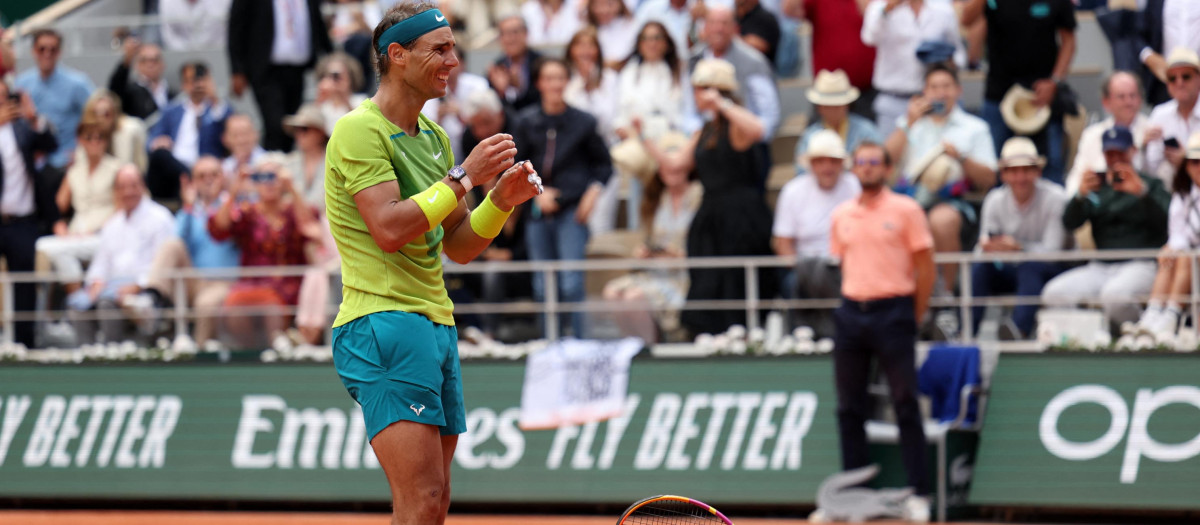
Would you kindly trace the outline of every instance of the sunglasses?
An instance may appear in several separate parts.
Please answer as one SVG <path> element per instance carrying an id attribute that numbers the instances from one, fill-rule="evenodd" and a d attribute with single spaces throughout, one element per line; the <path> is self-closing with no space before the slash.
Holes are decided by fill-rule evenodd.
<path id="1" fill-rule="evenodd" d="M 277 174 L 273 172 L 255 172 L 257 173 L 252 173 L 249 177 L 252 182 L 261 184 L 262 183 L 269 183 L 275 181 L 277 177 Z"/>
<path id="2" fill-rule="evenodd" d="M 884 161 L 881 159 L 855 159 L 853 163 L 857 166 L 880 166 L 884 164 Z"/>
<path id="3" fill-rule="evenodd" d="M 1174 84 L 1177 80 L 1181 80 L 1184 82 L 1188 82 L 1192 80 L 1195 75 L 1191 73 L 1184 73 L 1177 75 L 1168 75 L 1167 78 L 1169 84 Z"/>

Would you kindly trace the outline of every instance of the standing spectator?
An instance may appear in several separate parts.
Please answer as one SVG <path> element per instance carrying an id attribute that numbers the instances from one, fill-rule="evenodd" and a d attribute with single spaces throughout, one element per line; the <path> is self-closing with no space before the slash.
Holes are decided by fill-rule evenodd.
<path id="1" fill-rule="evenodd" d="M 645 24 L 638 35 L 636 49 L 620 70 L 618 92 L 619 96 L 614 123 L 618 137 L 624 138 L 631 135 L 631 125 L 634 119 L 640 119 L 643 126 L 655 139 L 668 129 L 681 129 L 686 84 L 683 60 L 663 23 L 652 21 Z"/>
<path id="2" fill-rule="evenodd" d="M 33 45 L 36 67 L 17 75 L 14 86 L 16 91 L 27 93 L 31 97 L 39 113 L 46 118 L 53 127 L 59 147 L 49 157 L 48 161 L 51 166 L 61 169 L 71 162 L 75 144 L 75 133 L 88 97 L 94 88 L 89 78 L 81 72 L 59 64 L 63 40 L 62 35 L 53 29 L 40 29 L 34 32 Z"/>
<path id="3" fill-rule="evenodd" d="M 679 55 L 684 59 L 689 56 L 693 23 L 693 0 L 643 0 L 637 8 L 635 20 L 635 27 L 645 27 L 648 22 L 658 22 L 663 26 L 672 40 Z"/>
<path id="4" fill-rule="evenodd" d="M 851 106 L 860 96 L 859 89 L 851 85 L 849 77 L 841 70 L 819 72 L 812 87 L 807 92 L 807 98 L 814 106 L 818 119 L 807 127 L 797 145 L 796 156 L 798 166 L 808 165 L 806 158 L 810 140 L 817 133 L 823 130 L 831 130 L 837 133 L 845 145 L 854 151 L 861 142 L 882 143 L 883 136 L 872 121 L 862 116 L 851 113 Z"/>
<path id="5" fill-rule="evenodd" d="M 834 209 L 843 203 L 857 197 L 861 191 L 857 178 L 845 168 L 847 153 L 839 134 L 830 130 L 821 130 L 813 135 L 808 156 L 810 176 L 792 178 L 781 190 L 775 208 L 775 217 L 772 229 L 772 244 L 775 254 L 797 258 L 795 267 L 784 277 L 782 293 L 786 298 L 815 299 L 833 298 L 838 296 L 841 277 L 837 261 L 830 252 L 830 226 Z M 821 337 L 834 335 L 832 319 L 827 312 L 800 311 L 797 324 L 811 326 Z"/>
<path id="6" fill-rule="evenodd" d="M 35 164 L 35 156 L 48 154 L 57 148 L 56 140 L 46 118 L 39 116 L 31 98 L 26 94 L 21 94 L 19 103 L 10 98 L 11 92 L 6 82 L 0 81 L 0 256 L 4 257 L 9 272 L 29 272 L 35 269 L 35 247 L 40 231 L 39 223 L 52 223 L 57 220 L 58 212 L 55 202 L 55 189 L 39 176 Z M 13 287 L 13 304 L 17 312 L 32 312 L 36 303 L 36 283 L 15 283 Z M 16 322 L 14 340 L 30 349 L 35 345 L 34 322 Z"/>
<path id="7" fill-rule="evenodd" d="M 219 158 L 204 155 L 196 162 L 190 177 L 181 181 L 182 208 L 175 215 L 176 235 L 163 243 L 155 255 L 149 271 L 145 293 L 155 293 L 174 302 L 185 301 L 191 305 L 196 316 L 193 336 L 196 343 L 202 345 L 215 335 L 214 319 L 230 288 L 230 281 L 222 279 L 189 279 L 185 281 L 185 297 L 176 296 L 175 281 L 169 278 L 169 273 L 190 268 L 204 269 L 237 267 L 241 253 L 232 240 L 217 241 L 208 231 L 208 217 L 220 210 L 222 193 L 227 183 L 221 172 Z"/>
<path id="8" fill-rule="evenodd" d="M 503 55 L 495 61 L 488 71 L 488 79 L 491 86 L 506 104 L 518 111 L 539 102 L 539 92 L 533 85 L 533 70 L 542 55 L 528 48 L 528 30 L 525 20 L 518 15 L 510 15 L 497 21 L 500 44 Z"/>
<path id="9" fill-rule="evenodd" d="M 835 312 L 836 333 L 833 356 L 837 399 L 837 418 L 843 470 L 853 470 L 870 464 L 865 428 L 869 407 L 868 384 L 873 356 L 886 379 L 899 430 L 902 459 L 907 473 L 907 485 L 915 491 L 903 504 L 904 519 L 921 524 L 929 520 L 925 433 L 918 401 L 915 349 L 917 326 L 927 309 L 935 277 L 932 252 L 933 240 L 920 206 L 909 198 L 893 193 L 886 186 L 892 166 L 888 152 L 878 144 L 864 143 L 854 153 L 854 169 L 862 188 L 861 196 L 836 208 L 831 227 L 831 253 L 841 259 L 843 304 Z"/>
<path id="10" fill-rule="evenodd" d="M 323 113 L 326 124 L 326 134 L 331 135 L 334 125 L 338 119 L 358 106 L 367 97 L 362 94 L 364 74 L 360 64 L 350 56 L 341 52 L 334 52 L 322 58 L 317 64 L 315 70 L 317 85 L 316 103 Z"/>
<path id="11" fill-rule="evenodd" d="M 1063 124 L 1063 108 L 1055 102 L 1059 89 L 1069 71 L 1076 47 L 1074 6 L 1071 0 L 1009 0 L 1002 2 L 982 0 L 968 0 L 963 10 L 961 22 L 967 27 L 981 18 L 986 19 L 988 67 L 981 117 L 989 124 L 996 155 L 1002 143 L 1014 135 L 1002 115 L 999 104 L 1014 85 L 1032 89 L 1035 94 L 1034 106 L 1039 107 L 1050 106 L 1052 112 L 1048 125 L 1033 138 L 1048 161 L 1042 174 L 1055 183 L 1063 184 L 1066 148 Z"/>
<path id="12" fill-rule="evenodd" d="M 1154 105 L 1162 104 L 1170 98 L 1167 86 L 1168 61 L 1165 57 L 1170 51 L 1182 47 L 1200 54 L 1200 34 L 1196 29 L 1200 24 L 1200 5 L 1190 0 L 1145 0 L 1137 3 L 1142 6 L 1140 27 L 1141 31 L 1138 41 L 1139 59 L 1145 67 L 1142 78 L 1145 83 L 1147 91 L 1147 100 Z"/>
<path id="13" fill-rule="evenodd" d="M 185 95 L 164 109 L 159 119 L 149 130 L 149 168 L 147 174 L 147 185 L 152 196 L 157 199 L 177 199 L 179 195 L 179 177 L 187 173 L 192 165 L 200 156 L 209 155 L 224 158 L 227 152 L 222 142 L 226 121 L 231 113 L 229 106 L 217 98 L 214 85 L 206 64 L 202 62 L 193 62 L 182 65 L 180 74 Z"/>
<path id="14" fill-rule="evenodd" d="M 757 116 L 763 126 L 762 142 L 769 141 L 780 121 L 780 105 L 771 67 L 761 53 L 738 38 L 738 24 L 730 7 L 713 5 L 706 8 L 704 42 L 690 58 L 689 70 L 694 72 L 697 63 L 703 59 L 717 58 L 734 65 L 738 98 L 745 101 L 745 107 Z M 769 155 L 762 153 L 762 161 L 766 161 Z M 691 127 L 698 128 L 699 119 Z"/>
<path id="15" fill-rule="evenodd" d="M 264 146 L 271 151 L 290 151 L 292 142 L 282 129 L 282 118 L 297 111 L 302 102 L 305 72 L 314 65 L 318 56 L 332 51 L 332 46 L 320 10 L 319 0 L 234 0 L 229 10 L 228 47 L 233 95 L 241 98 L 247 86 L 251 87 L 262 117 L 264 128 Z"/>
<path id="16" fill-rule="evenodd" d="M 93 92 L 85 105 L 83 119 L 97 123 L 109 135 L 108 152 L 122 164 L 131 163 L 144 171 L 148 164 L 146 148 L 147 138 L 147 131 L 142 120 L 123 113 L 120 99 L 111 90 L 100 88 Z M 76 161 L 83 157 L 82 152 L 77 152 Z"/>
<path id="17" fill-rule="evenodd" d="M 807 19 L 812 27 L 811 45 L 812 49 L 812 70 L 816 72 L 841 70 L 846 72 L 852 85 L 867 95 L 853 108 L 856 113 L 873 118 L 871 109 L 874 97 L 872 86 L 873 67 L 876 50 L 862 41 L 861 34 L 863 23 L 862 0 L 782 0 L 783 11 L 796 19 Z"/>
<path id="18" fill-rule="evenodd" d="M 68 307 L 75 312 L 94 310 L 101 312 L 118 310 L 142 291 L 147 282 L 150 264 L 162 244 L 174 234 L 174 219 L 167 209 L 151 200 L 147 194 L 142 175 L 135 166 L 126 165 L 119 169 L 114 182 L 114 192 L 117 210 L 101 228 L 99 247 L 87 271 L 84 288 L 76 291 L 68 297 Z M 126 320 L 117 316 L 99 321 L 101 337 L 96 334 L 96 323 L 80 319 L 76 329 L 81 341 L 119 341 L 126 337 Z M 138 327 L 139 336 L 147 338 L 153 335 L 152 326 L 143 324 Z"/>
<path id="19" fill-rule="evenodd" d="M 588 0 L 587 15 L 588 24 L 595 28 L 600 49 L 606 60 L 603 65 L 615 69 L 634 51 L 637 27 L 632 16 L 623 0 Z"/>
<path id="20" fill-rule="evenodd" d="M 528 29 L 528 43 L 533 46 L 546 46 L 565 45 L 569 40 L 582 26 L 581 13 L 578 2 L 584 0 L 526 0 L 521 6 L 521 14 Z"/>
<path id="21" fill-rule="evenodd" d="M 1135 144 L 1141 151 L 1145 151 L 1145 133 L 1149 126 L 1149 120 L 1141 111 L 1143 101 L 1141 87 L 1137 76 L 1125 71 L 1114 71 L 1104 82 L 1101 87 L 1101 102 L 1109 117 L 1088 126 L 1081 133 L 1072 167 L 1067 177 L 1065 187 L 1070 195 L 1078 190 L 1084 171 L 1104 166 L 1104 156 L 1101 147 L 1102 134 L 1110 128 L 1119 126 L 1129 128 L 1133 134 Z M 1138 155 L 1133 160 L 1133 165 L 1136 171 L 1146 171 L 1144 155 Z"/>
<path id="22" fill-rule="evenodd" d="M 60 216 L 65 217 L 73 209 L 70 223 L 63 219 L 54 222 L 53 235 L 38 239 L 37 250 L 49 259 L 68 293 L 75 291 L 84 278 L 83 262 L 92 260 L 101 242 L 100 230 L 114 213 L 114 183 L 118 170 L 125 164 L 106 152 L 112 135 L 96 121 L 85 120 L 78 126 L 77 135 L 80 146 L 77 159 L 68 169 L 55 197 Z"/>
<path id="23" fill-rule="evenodd" d="M 876 48 L 872 85 L 877 92 L 873 106 L 878 127 L 883 136 L 889 135 L 899 119 L 905 116 L 909 100 L 923 90 L 923 73 L 926 66 L 917 54 L 918 47 L 928 42 L 940 42 L 950 45 L 954 51 L 954 62 L 960 67 L 966 65 L 966 55 L 959 32 L 958 17 L 948 2 L 917 0 L 872 0 L 865 11 L 861 36 L 863 42 Z"/>
<path id="24" fill-rule="evenodd" d="M 613 125 L 614 109 L 619 98 L 619 85 L 617 73 L 605 66 L 605 56 L 600 45 L 595 28 L 585 27 L 572 37 L 565 51 L 565 60 L 569 66 L 571 75 L 564 92 L 565 101 L 571 106 L 582 110 L 592 115 L 597 121 L 597 130 L 607 143 L 612 144 L 617 140 Z M 619 0 L 601 0 L 619 2 Z"/>
<path id="25" fill-rule="evenodd" d="M 1132 133 L 1128 128 L 1114 127 L 1104 133 L 1102 144 L 1108 169 L 1104 176 L 1091 171 L 1085 172 L 1078 193 L 1067 204 L 1063 217 L 1063 225 L 1070 231 L 1090 220 L 1097 249 L 1158 249 L 1167 242 L 1168 211 L 1170 196 L 1159 179 L 1136 172 L 1131 162 L 1137 152 Z M 1054 306 L 1067 306 L 1098 299 L 1102 302 L 1105 314 L 1110 322 L 1119 323 L 1137 320 L 1139 313 L 1138 301 L 1150 293 L 1156 271 L 1155 260 L 1137 259 L 1123 262 L 1091 261 L 1087 265 L 1069 270 L 1048 282 L 1042 292 L 1043 304 Z"/>
<path id="26" fill-rule="evenodd" d="M 762 6 L 758 0 L 737 0 L 735 4 L 737 21 L 740 31 L 740 35 L 743 41 L 763 54 L 773 70 L 780 41 L 780 25 L 776 16 Z"/>
<path id="27" fill-rule="evenodd" d="M 227 119 L 221 140 L 229 154 L 222 162 L 222 169 L 226 177 L 232 181 L 237 181 L 239 173 L 247 172 L 255 165 L 266 152 L 260 145 L 260 135 L 248 115 L 234 114 Z"/>
<path id="28" fill-rule="evenodd" d="M 530 159 L 545 183 L 544 192 L 532 201 L 526 235 L 530 260 L 582 260 L 589 234 L 586 224 L 597 199 L 613 169 L 606 144 L 597 131 L 596 118 L 567 104 L 564 95 L 569 73 L 567 63 L 558 59 L 543 59 L 536 75 L 541 104 L 526 109 L 519 116 L 515 127 L 514 140 L 522 158 Z M 585 298 L 583 271 L 559 271 L 558 294 L 562 302 L 579 302 Z M 584 314 L 579 312 L 570 316 L 569 323 L 576 337 L 584 337 Z M 534 295 L 540 301 L 555 290 L 546 290 L 541 274 L 534 274 Z M 563 316 L 564 327 L 568 316 Z"/>
<path id="29" fill-rule="evenodd" d="M 765 127 L 761 119 L 736 102 L 738 88 L 735 68 L 727 61 L 716 59 L 705 59 L 697 63 L 691 78 L 697 109 L 713 116 L 691 139 L 687 145 L 673 152 L 661 153 L 651 141 L 642 141 L 661 166 L 679 166 L 696 171 L 704 190 L 704 196 L 689 229 L 686 254 L 697 257 L 770 255 L 771 217 L 759 188 L 757 176 L 762 158 L 754 148 L 764 135 Z M 741 268 L 726 269 L 691 269 L 687 300 L 746 299 L 745 274 Z M 736 310 L 690 310 L 683 313 L 682 322 L 693 333 L 718 333 L 745 321 L 745 312 Z"/>
<path id="30" fill-rule="evenodd" d="M 371 47 L 373 30 L 383 17 L 383 9 L 379 2 L 352 0 L 337 0 L 333 7 L 333 15 L 329 23 L 331 39 L 335 49 L 341 49 L 355 60 L 363 74 L 364 92 L 373 93 L 377 83 L 374 73 L 373 62 L 375 53 Z"/>
<path id="31" fill-rule="evenodd" d="M 308 204 L 319 210 L 325 209 L 324 189 L 325 167 L 325 153 L 329 136 L 326 131 L 327 127 L 321 111 L 315 105 L 305 104 L 296 114 L 286 117 L 283 123 L 285 131 L 294 136 L 296 147 L 287 157 L 286 170 L 292 174 L 297 193 Z"/>
<path id="32" fill-rule="evenodd" d="M 162 49 L 157 45 L 140 43 L 136 38 L 128 37 L 123 44 L 123 57 L 109 78 L 108 89 L 120 98 L 120 106 L 126 115 L 144 120 L 167 106 L 176 94 L 170 87 L 163 75 L 165 70 Z"/>
<path id="33" fill-rule="evenodd" d="M 1172 184 L 1172 193 L 1168 217 L 1168 241 L 1158 258 L 1158 269 L 1152 286 L 1149 304 L 1137 323 L 1138 330 L 1151 334 L 1161 343 L 1168 343 L 1173 338 L 1185 311 L 1185 305 L 1191 292 L 1192 281 L 1191 258 L 1180 254 L 1200 248 L 1200 131 L 1189 136 L 1185 153 L 1185 161 L 1177 172 Z"/>
<path id="34" fill-rule="evenodd" d="M 1200 56 L 1188 49 L 1178 48 L 1168 56 L 1167 82 L 1171 100 L 1155 107 L 1149 118 L 1149 126 L 1145 131 L 1146 167 L 1148 172 L 1164 180 L 1170 180 L 1183 163 L 1183 149 L 1181 145 L 1194 131 L 1200 131 L 1200 86 Z"/>
<path id="35" fill-rule="evenodd" d="M 978 218 L 974 208 L 962 199 L 968 190 L 990 190 L 996 183 L 996 157 L 987 123 L 963 110 L 959 105 L 962 89 L 955 71 L 944 65 L 931 67 L 926 74 L 924 92 L 910 101 L 906 117 L 888 139 L 886 146 L 893 158 L 903 158 L 899 189 L 911 192 L 927 211 L 936 252 L 958 252 L 971 247 L 977 237 Z M 962 180 L 950 180 L 945 185 L 932 187 L 929 180 L 922 180 L 926 168 L 939 156 L 949 157 L 950 161 L 958 166 L 963 175 Z M 958 281 L 958 264 L 945 264 L 940 267 L 941 285 L 938 294 L 949 295 Z"/>
<path id="36" fill-rule="evenodd" d="M 230 12 L 231 0 L 158 0 L 161 23 L 160 31 L 164 46 L 171 51 L 191 51 L 219 49 L 226 44 L 228 22 L 225 17 L 233 18 Z"/>
<path id="37" fill-rule="evenodd" d="M 1036 147 L 1027 137 L 1013 137 L 1004 145 L 999 163 L 1003 185 L 990 191 L 983 203 L 980 235 L 977 253 L 1021 252 L 1030 254 L 1053 253 L 1069 248 L 1069 239 L 1061 221 L 1068 197 L 1063 188 L 1041 178 L 1041 172 L 1046 160 L 1037 154 Z M 1038 297 L 1047 282 L 1063 270 L 1058 262 L 1029 261 L 1020 263 L 976 263 L 971 267 L 972 293 L 978 297 L 1015 293 L 1024 297 Z M 1034 330 L 1038 305 L 1017 305 L 1011 316 L 1001 324 L 1001 339 L 1017 340 L 1030 336 Z M 984 313 L 984 306 L 975 306 L 973 313 L 973 334 L 977 335 Z"/>

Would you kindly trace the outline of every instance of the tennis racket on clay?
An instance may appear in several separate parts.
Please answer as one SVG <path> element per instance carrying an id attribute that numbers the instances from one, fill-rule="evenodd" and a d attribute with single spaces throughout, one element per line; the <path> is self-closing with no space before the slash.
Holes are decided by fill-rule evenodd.
<path id="1" fill-rule="evenodd" d="M 660 495 L 644 499 L 636 502 L 626 509 L 618 521 L 616 525 L 735 525 L 726 516 L 713 507 L 700 501 L 685 497 L 669 495 Z"/>

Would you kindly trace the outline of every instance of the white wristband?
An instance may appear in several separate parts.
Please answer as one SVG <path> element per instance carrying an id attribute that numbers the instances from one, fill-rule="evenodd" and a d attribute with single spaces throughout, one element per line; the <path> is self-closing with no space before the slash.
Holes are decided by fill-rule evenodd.
<path id="1" fill-rule="evenodd" d="M 458 181 L 463 187 L 465 192 L 470 192 L 474 186 L 472 182 L 469 174 L 458 180 Z"/>

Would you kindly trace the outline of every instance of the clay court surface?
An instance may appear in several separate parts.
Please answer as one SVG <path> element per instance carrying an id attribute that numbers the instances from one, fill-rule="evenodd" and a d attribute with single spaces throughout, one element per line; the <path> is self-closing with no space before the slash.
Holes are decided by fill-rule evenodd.
<path id="1" fill-rule="evenodd" d="M 385 514 L 347 513 L 198 512 L 126 511 L 53 511 L 31 510 L 27 511 L 0 511 L 0 524 L 5 525 L 277 525 L 383 525 L 389 524 L 389 516 Z M 614 525 L 617 516 L 557 516 L 483 515 L 469 514 L 448 517 L 446 525 Z M 808 522 L 801 519 L 740 519 L 730 516 L 739 525 L 798 525 Z M 871 524 L 884 525 L 903 523 L 899 522 L 872 521 Z"/>

